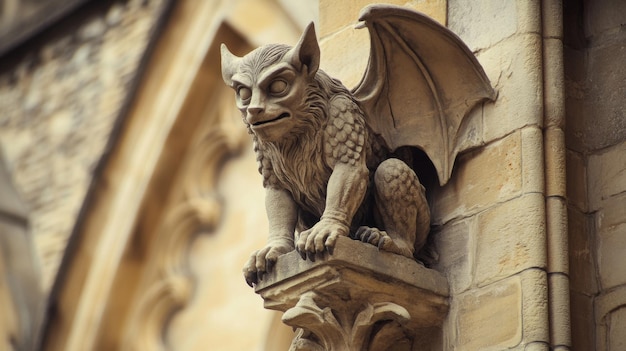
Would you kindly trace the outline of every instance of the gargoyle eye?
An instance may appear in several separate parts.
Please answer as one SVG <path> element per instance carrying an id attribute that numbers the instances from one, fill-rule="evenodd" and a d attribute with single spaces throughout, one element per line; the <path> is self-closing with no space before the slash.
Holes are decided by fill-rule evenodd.
<path id="1" fill-rule="evenodd" d="M 237 93 L 240 99 L 243 100 L 247 100 L 251 98 L 252 93 L 250 89 L 242 86 L 243 87 L 238 88 Z"/>
<path id="2" fill-rule="evenodd" d="M 275 80 L 270 84 L 269 89 L 270 93 L 274 95 L 279 95 L 285 93 L 287 89 L 287 82 L 281 79 L 276 79 L 278 80 Z"/>

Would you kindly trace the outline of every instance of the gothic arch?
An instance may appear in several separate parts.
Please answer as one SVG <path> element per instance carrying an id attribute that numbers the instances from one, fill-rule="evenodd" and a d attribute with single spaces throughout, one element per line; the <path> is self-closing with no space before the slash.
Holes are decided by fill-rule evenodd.
<path id="1" fill-rule="evenodd" d="M 199 234 L 210 234 L 218 231 L 224 216 L 224 199 L 218 190 L 222 165 L 244 152 L 248 138 L 243 128 L 232 127 L 232 94 L 223 84 L 219 70 L 219 44 L 226 41 L 235 52 L 247 49 L 247 41 L 256 46 L 266 40 L 288 42 L 296 40 L 300 30 L 284 9 L 272 1 L 253 2 L 244 0 L 237 2 L 179 1 L 158 41 L 118 139 L 93 195 L 93 205 L 84 213 L 83 224 L 78 231 L 79 237 L 53 305 L 55 312 L 49 320 L 43 348 L 50 350 L 122 349 L 127 350 L 154 350 L 171 349 L 169 327 L 197 295 L 198 273 L 190 265 L 189 258 Z M 249 17 L 261 9 L 272 16 L 270 26 L 282 26 L 282 30 L 263 32 L 249 26 Z"/>

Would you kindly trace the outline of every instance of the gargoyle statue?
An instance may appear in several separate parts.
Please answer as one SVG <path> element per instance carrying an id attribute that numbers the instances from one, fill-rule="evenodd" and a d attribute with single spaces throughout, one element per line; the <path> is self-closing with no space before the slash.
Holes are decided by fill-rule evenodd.
<path id="1" fill-rule="evenodd" d="M 372 5 L 363 10 L 359 19 L 370 31 L 371 49 L 368 67 L 361 82 L 351 91 L 319 69 L 320 52 L 313 25 L 309 25 L 295 47 L 275 44 L 263 46 L 242 57 L 233 56 L 222 44 L 222 73 L 225 83 L 235 89 L 237 105 L 254 143 L 259 168 L 266 191 L 266 207 L 269 223 L 269 240 L 265 247 L 253 253 L 244 268 L 245 279 L 251 287 L 269 270 L 279 256 L 296 249 L 304 259 L 314 260 L 316 255 L 332 249 L 338 236 L 348 236 L 410 258 L 424 246 L 430 227 L 430 214 L 423 187 L 413 168 L 413 163 L 401 155 L 408 148 L 419 148 L 429 157 L 435 168 L 441 186 L 448 181 L 456 155 L 461 150 L 457 135 L 466 115 L 478 102 L 494 98 L 494 92 L 483 70 L 471 52 L 455 34 L 422 14 L 391 5 Z"/>

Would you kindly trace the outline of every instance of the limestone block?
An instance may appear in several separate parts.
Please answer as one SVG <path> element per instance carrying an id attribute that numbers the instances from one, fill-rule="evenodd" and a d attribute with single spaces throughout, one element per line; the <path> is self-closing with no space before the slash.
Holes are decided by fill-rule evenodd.
<path id="1" fill-rule="evenodd" d="M 586 108 L 585 96 L 589 93 L 586 90 L 585 82 L 587 69 L 586 66 L 586 51 L 576 50 L 566 46 L 563 49 L 565 58 L 564 63 L 564 69 L 565 109 L 567 125 L 566 144 L 568 148 L 580 152 L 585 151 L 583 140 L 584 136 L 585 121 L 588 117 L 585 112 Z"/>
<path id="2" fill-rule="evenodd" d="M 626 347 L 626 333 L 623 332 L 626 330 L 626 306 L 623 306 L 618 309 L 612 312 L 610 317 L 608 336 L 608 346 L 607 350 L 624 350 Z"/>
<path id="3" fill-rule="evenodd" d="M 457 312 L 451 317 L 456 319 L 456 328 L 449 328 L 451 333 L 459 333 L 453 338 L 454 350 L 500 350 L 515 346 L 522 340 L 522 291 L 521 280 L 518 276 L 514 277 L 498 282 L 482 289 L 473 290 L 458 297 Z"/>
<path id="4" fill-rule="evenodd" d="M 452 178 L 446 186 L 433 189 L 433 200 L 431 208 L 433 222 L 437 224 L 444 223 L 455 217 L 465 217 L 476 213 L 494 204 L 508 200 L 520 194 L 522 186 L 522 165 L 521 132 L 512 134 L 477 151 L 471 152 L 458 157 L 452 174 Z"/>
<path id="5" fill-rule="evenodd" d="M 578 209 L 586 212 L 588 207 L 587 196 L 587 171 L 585 157 L 579 153 L 574 151 L 568 150 L 566 153 L 566 188 L 568 203 L 574 206 Z"/>
<path id="6" fill-rule="evenodd" d="M 624 345 L 620 343 L 623 341 L 624 311 L 626 308 L 626 287 L 622 286 L 611 290 L 603 294 L 596 298 L 594 306 L 596 333 L 596 350 L 622 350 Z M 613 327 L 622 327 L 622 329 L 613 329 Z M 617 347 L 618 344 L 623 347 Z M 612 345 L 616 348 L 611 348 Z"/>
<path id="7" fill-rule="evenodd" d="M 591 155 L 588 161 L 589 193 L 589 210 L 593 211 L 603 207 L 602 202 L 612 196 L 626 191 L 626 141 L 625 141 L 599 154 Z"/>
<path id="8" fill-rule="evenodd" d="M 472 281 L 473 274 L 474 248 L 474 234 L 472 230 L 475 221 L 471 218 L 450 222 L 443 226 L 433 233 L 437 251 L 439 255 L 439 260 L 435 267 L 439 271 L 444 272 L 447 276 L 451 291 L 454 295 L 468 289 Z"/>
<path id="9" fill-rule="evenodd" d="M 611 197 L 603 202 L 602 207 L 597 213 L 595 219 L 596 229 L 600 236 L 602 232 L 612 229 L 619 225 L 626 224 L 625 207 L 626 209 L 626 193 L 622 193 Z"/>
<path id="10" fill-rule="evenodd" d="M 596 262 L 594 254 L 594 245 L 590 236 L 590 220 L 587 215 L 574 208 L 569 207 L 568 211 L 569 253 L 570 281 L 570 290 L 591 295 L 595 294 L 598 290 L 595 274 L 596 274 Z"/>
<path id="11" fill-rule="evenodd" d="M 359 14 L 362 8 L 370 4 L 377 3 L 381 1 L 367 0 L 345 1 L 319 0 L 319 7 L 320 17 L 319 36 L 322 38 L 358 21 Z M 384 3 L 387 3 L 397 5 L 403 5 L 407 0 L 391 0 Z"/>
<path id="12" fill-rule="evenodd" d="M 448 7 L 448 25 L 451 30 L 461 37 L 471 50 L 476 51 L 490 47 L 504 39 L 511 36 L 517 32 L 518 26 L 518 16 L 517 5 L 515 1 L 508 1 L 486 0 L 476 1 L 450 0 Z"/>
<path id="13" fill-rule="evenodd" d="M 339 1 L 327 0 L 319 0 L 320 22 L 320 30 L 319 32 L 321 37 L 331 34 L 346 26 L 357 22 L 359 14 L 362 8 L 370 4 L 381 3 L 385 3 L 397 5 L 402 5 L 424 13 L 445 25 L 446 21 L 446 10 L 447 0 L 415 0 L 411 1 L 403 0 L 389 0 L 385 1 L 375 0 Z"/>
<path id="14" fill-rule="evenodd" d="M 586 25 L 584 27 L 586 37 L 594 37 L 612 28 L 619 27 L 625 23 L 624 20 L 626 17 L 626 4 L 624 1 L 616 0 L 599 0 L 588 3 L 585 8 Z"/>
<path id="15" fill-rule="evenodd" d="M 447 349 L 464 350 L 500 350 L 504 349 L 523 350 L 547 350 L 546 346 L 549 338 L 548 331 L 547 281 L 545 272 L 538 269 L 529 269 L 519 274 L 493 283 L 487 286 L 468 291 L 456 297 L 452 302 L 450 314 L 446 322 L 446 334 Z"/>
<path id="16" fill-rule="evenodd" d="M 492 85 L 498 93 L 498 97 L 494 103 L 485 104 L 483 121 L 484 131 L 483 140 L 487 142 L 508 135 L 513 131 L 527 125 L 536 125 L 541 126 L 543 122 L 543 94 L 542 59 L 541 55 L 542 47 L 542 40 L 538 34 L 531 33 L 527 34 L 517 35 L 502 41 L 492 47 L 479 52 L 476 56 L 483 67 Z"/>
<path id="17" fill-rule="evenodd" d="M 477 220 L 477 238 L 475 282 L 479 285 L 484 285 L 519 272 L 530 267 L 546 267 L 545 222 L 544 198 L 541 194 L 531 193 L 494 207 L 478 215 Z"/>
<path id="18" fill-rule="evenodd" d="M 464 40 L 473 51 L 479 51 L 490 47 L 499 42 L 516 34 L 533 33 L 539 33 L 541 25 L 539 13 L 540 9 L 538 1 L 529 1 L 525 0 L 509 1 L 485 0 L 474 1 L 450 0 L 448 6 L 448 26 Z"/>
<path id="19" fill-rule="evenodd" d="M 601 284 L 603 290 L 611 288 L 626 283 L 626 271 L 624 268 L 624 254 L 626 251 L 626 223 L 622 223 L 605 230 L 598 235 L 598 260 L 599 276 Z M 622 211 L 625 209 L 622 206 Z"/>
<path id="20" fill-rule="evenodd" d="M 571 291 L 570 297 L 571 315 L 571 321 L 572 351 L 582 351 L 593 350 L 595 346 L 593 338 L 594 332 L 594 322 L 592 297 L 577 292 Z"/>
<path id="21" fill-rule="evenodd" d="M 321 53 L 320 68 L 333 77 L 338 79 L 349 88 L 352 88 L 359 83 L 365 71 L 370 53 L 370 44 L 369 33 L 366 28 L 360 29 L 356 29 L 352 27 L 348 27 L 321 41 L 320 46 Z"/>
<path id="22" fill-rule="evenodd" d="M 626 35 L 623 31 L 615 34 L 601 43 L 587 51 L 587 75 L 586 88 L 588 93 L 585 98 L 586 106 L 585 110 L 587 118 L 585 118 L 583 141 L 587 150 L 596 150 L 614 145 L 626 139 L 626 111 L 623 107 L 623 99 L 626 94 L 626 86 L 624 82 L 626 75 L 626 66 L 622 63 L 626 61 Z"/>
<path id="23" fill-rule="evenodd" d="M 283 311 L 283 322 L 299 329 L 293 345 L 317 347 L 323 345 L 324 349 L 339 350 L 381 350 L 391 345 L 403 347 L 393 349 L 409 350 L 418 330 L 441 325 L 448 309 L 448 287 L 444 277 L 438 272 L 424 267 L 413 260 L 397 255 L 379 251 L 376 247 L 344 237 L 339 237 L 332 254 L 326 253 L 312 261 L 302 259 L 296 251 L 280 256 L 272 271 L 264 276 L 254 290 L 263 297 L 265 308 Z M 311 346 L 312 339 L 317 341 Z M 377 322 L 378 328 L 372 328 Z"/>

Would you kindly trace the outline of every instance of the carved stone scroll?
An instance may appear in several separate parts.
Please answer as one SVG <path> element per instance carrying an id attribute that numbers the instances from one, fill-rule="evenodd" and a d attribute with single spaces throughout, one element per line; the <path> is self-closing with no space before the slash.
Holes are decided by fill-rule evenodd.
<path id="1" fill-rule="evenodd" d="M 327 253 L 314 261 L 304 260 L 295 252 L 281 256 L 273 270 L 262 277 L 254 290 L 263 297 L 266 308 L 285 312 L 282 318 L 284 323 L 298 329 L 290 350 L 411 350 L 421 341 L 420 330 L 432 330 L 441 325 L 448 309 L 448 287 L 445 277 L 433 270 L 426 268 L 413 260 L 397 255 L 380 251 L 376 248 L 350 239 L 340 237 L 332 254 Z"/>

